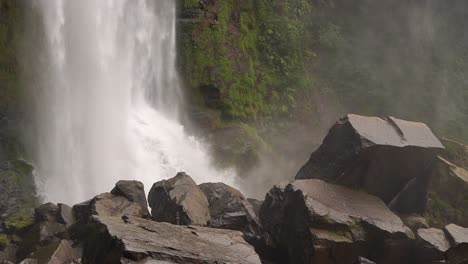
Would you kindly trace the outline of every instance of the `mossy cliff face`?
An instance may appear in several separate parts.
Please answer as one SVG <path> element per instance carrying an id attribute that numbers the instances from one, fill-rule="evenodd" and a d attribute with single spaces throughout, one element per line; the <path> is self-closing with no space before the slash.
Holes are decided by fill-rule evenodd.
<path id="1" fill-rule="evenodd" d="M 276 115 L 287 112 L 295 106 L 295 92 L 308 86 L 308 79 L 305 74 L 305 63 L 311 56 L 306 51 L 307 37 L 304 33 L 308 25 L 307 16 L 310 12 L 311 4 L 305 0 L 267 1 L 263 0 L 203 1 L 186 0 L 179 3 L 180 17 L 179 24 L 182 74 L 197 104 L 219 111 L 224 120 L 240 120 L 246 122 L 261 122 Z"/>
<path id="2" fill-rule="evenodd" d="M 15 0 L 0 0 L 0 262 L 6 260 L 14 260 L 16 245 L 14 233 L 23 232 L 33 223 L 33 210 L 38 204 L 32 166 L 21 160 L 24 153 L 19 138 L 19 128 L 23 117 L 21 109 L 22 90 L 20 83 L 20 69 L 18 57 L 23 29 L 21 24 L 24 19 L 24 2 Z"/>
<path id="3" fill-rule="evenodd" d="M 308 126 L 308 132 L 321 132 L 340 116 L 348 112 L 370 115 L 392 115 L 407 119 L 426 122 L 440 135 L 467 140 L 468 93 L 463 75 L 468 69 L 467 47 L 463 26 L 467 16 L 468 4 L 461 3 L 457 4 L 433 1 L 380 3 L 364 0 L 353 2 L 343 0 L 325 1 L 291 0 L 277 1 L 257 0 L 209 0 L 203 1 L 179 0 L 179 37 L 180 71 L 195 106 L 204 111 L 213 111 L 221 117 L 222 122 L 231 121 L 243 122 L 261 130 L 260 135 L 265 136 L 264 130 L 284 129 L 289 130 L 297 124 Z"/>

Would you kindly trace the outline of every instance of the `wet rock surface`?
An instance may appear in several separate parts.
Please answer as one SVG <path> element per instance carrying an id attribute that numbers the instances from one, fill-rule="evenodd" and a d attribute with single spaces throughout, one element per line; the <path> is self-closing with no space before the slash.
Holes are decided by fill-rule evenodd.
<path id="1" fill-rule="evenodd" d="M 299 179 L 289 184 L 274 186 L 266 195 L 264 201 L 245 198 L 241 192 L 223 183 L 205 183 L 198 185 L 186 173 L 179 173 L 173 178 L 157 182 L 152 187 L 146 201 L 143 183 L 135 181 L 119 181 L 110 193 L 104 193 L 72 207 L 62 204 L 46 203 L 27 213 L 14 203 L 13 211 L 5 207 L 11 201 L 0 201 L 0 257 L 0 261 L 34 263 L 194 263 L 339 264 L 373 263 L 386 264 L 433 264 L 438 263 L 463 264 L 468 262 L 468 229 L 463 227 L 465 203 L 468 199 L 468 177 L 466 170 L 441 157 L 436 156 L 441 147 L 425 124 L 389 118 L 385 119 L 348 115 L 333 127 L 324 142 L 298 174 L 312 179 Z M 426 192 L 429 198 L 424 212 Z M 150 215 L 147 208 L 148 202 L 152 210 Z"/>
<path id="2" fill-rule="evenodd" d="M 140 218 L 131 217 L 125 220 L 118 217 L 100 217 L 94 216 L 92 226 L 95 230 L 94 236 L 85 244 L 82 263 L 212 263 L 230 263 L 261 264 L 260 260 L 251 246 L 244 241 L 241 232 L 193 226 L 179 226 L 166 223 L 160 223 Z"/>
<path id="3" fill-rule="evenodd" d="M 148 200 L 151 211 L 152 218 L 156 221 L 185 225 L 207 225 L 210 220 L 209 204 L 205 195 L 193 180 L 191 177 L 184 173 L 178 173 L 174 178 L 157 182 L 153 185 L 149 193 Z"/>
<path id="4" fill-rule="evenodd" d="M 420 213 L 424 212 L 426 200 L 426 192 L 429 172 L 433 169 L 430 165 L 435 161 L 438 154 L 444 147 L 425 124 L 397 119 L 392 117 L 385 118 L 369 117 L 350 114 L 337 122 L 330 130 L 319 149 L 314 152 L 309 160 L 297 173 L 296 179 L 321 179 L 325 181 L 363 190 L 382 199 L 387 204 L 391 204 L 392 209 L 401 213 Z"/>
<path id="5" fill-rule="evenodd" d="M 211 227 L 243 231 L 246 233 L 253 234 L 259 233 L 260 225 L 257 217 L 252 206 L 242 194 L 240 191 L 223 183 L 205 183 L 198 186 L 206 196 L 208 200 L 211 218 L 209 226 Z"/>
<path id="6" fill-rule="evenodd" d="M 354 191 L 345 187 L 326 183 L 320 180 L 297 180 L 284 188 L 274 187 L 268 194 L 262 207 L 260 214 L 264 228 L 270 234 L 274 244 L 287 250 L 291 263 L 355 263 L 359 256 L 369 256 L 381 263 L 387 263 L 394 256 L 395 252 L 401 253 L 401 250 L 395 249 L 399 246 L 406 247 L 407 240 L 411 239 L 412 233 L 395 214 L 391 212 L 383 202 L 378 198 L 362 192 Z"/>
<path id="7" fill-rule="evenodd" d="M 140 205 L 143 210 L 143 217 L 149 217 L 150 215 L 148 209 L 147 211 L 148 206 L 145 192 L 143 183 L 136 181 L 126 181 L 122 180 L 117 182 L 114 188 L 110 193 L 116 196 L 121 196 L 127 198 L 130 202 L 134 202 Z"/>

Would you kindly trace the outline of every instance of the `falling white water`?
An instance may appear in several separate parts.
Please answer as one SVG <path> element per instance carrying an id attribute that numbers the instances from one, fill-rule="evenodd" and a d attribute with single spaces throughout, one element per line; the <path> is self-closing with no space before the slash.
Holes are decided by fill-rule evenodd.
<path id="1" fill-rule="evenodd" d="M 36 106 L 35 161 L 37 168 L 37 181 L 47 201 L 74 203 L 91 197 L 101 192 L 109 191 L 118 179 L 135 179 L 143 182 L 147 191 L 155 181 L 174 176 L 179 171 L 185 171 L 199 183 L 209 181 L 222 181 L 233 185 L 234 173 L 227 171 L 221 172 L 211 167 L 210 158 L 202 145 L 195 138 L 188 136 L 178 121 L 178 112 L 182 99 L 175 66 L 176 56 L 175 29 L 175 0 L 81 0 L 77 1 L 55 0 L 38 0 L 35 4 L 42 16 L 47 44 L 45 59 L 35 67 L 41 67 L 42 81 L 36 85 L 43 88 L 36 91 Z"/>

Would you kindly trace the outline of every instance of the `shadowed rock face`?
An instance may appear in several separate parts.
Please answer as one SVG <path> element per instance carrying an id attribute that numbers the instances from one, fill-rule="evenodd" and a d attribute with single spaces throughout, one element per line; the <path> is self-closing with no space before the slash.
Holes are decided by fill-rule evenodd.
<path id="1" fill-rule="evenodd" d="M 445 252 L 450 248 L 450 244 L 445 235 L 443 230 L 432 228 L 423 228 L 417 230 L 417 240 L 415 248 L 415 259 L 416 263 L 432 263 L 436 261 L 443 261 L 445 258 Z"/>
<path id="2" fill-rule="evenodd" d="M 441 157 L 439 157 L 436 164 L 436 168 L 432 173 L 429 186 L 428 201 L 426 210 L 426 214 L 430 221 L 431 226 L 442 228 L 448 223 L 454 223 L 463 226 L 468 226 L 468 171 L 461 167 L 455 165 Z"/>
<path id="3" fill-rule="evenodd" d="M 243 231 L 250 234 L 255 234 L 259 232 L 259 222 L 251 204 L 247 200 L 239 191 L 223 183 L 204 183 L 199 186 L 206 196 L 208 200 L 211 218 L 210 223 L 210 227 L 220 228 Z"/>
<path id="4" fill-rule="evenodd" d="M 93 235 L 85 244 L 82 260 L 84 264 L 91 263 L 182 263 L 186 264 L 195 263 L 211 263 L 221 264 L 225 263 L 248 264 L 261 264 L 260 260 L 252 247 L 243 240 L 242 232 L 191 226 L 178 226 L 167 223 L 160 223 L 139 218 L 130 217 L 123 220 L 117 217 L 93 217 L 91 226 Z"/>
<path id="5" fill-rule="evenodd" d="M 408 243 L 412 233 L 396 215 L 392 213 L 380 199 L 371 195 L 349 189 L 345 187 L 326 183 L 320 180 L 297 180 L 284 188 L 274 187 L 267 196 L 261 208 L 260 215 L 265 229 L 270 235 L 276 246 L 287 249 L 291 263 L 356 263 L 359 256 L 370 257 L 380 263 L 390 263 L 395 260 L 407 260 L 410 252 L 403 252 L 400 247 L 409 251 Z M 400 259 L 396 254 L 402 254 Z"/>
<path id="6" fill-rule="evenodd" d="M 406 121 L 390 117 L 383 119 L 375 117 L 368 117 L 349 114 L 337 122 L 331 129 L 320 147 L 312 154 L 310 160 L 297 172 L 296 179 L 321 179 L 331 183 L 337 183 L 350 187 L 364 190 L 373 195 L 380 197 L 385 203 L 390 204 L 393 210 L 403 213 L 420 213 L 424 211 L 426 199 L 426 191 L 428 183 L 428 177 L 438 153 L 444 147 L 425 124 Z"/>
<path id="7" fill-rule="evenodd" d="M 87 222 L 89 218 L 93 215 L 106 216 L 120 216 L 124 215 L 128 216 L 145 217 L 145 210 L 138 204 L 130 201 L 126 198 L 121 196 L 115 196 L 109 193 L 104 193 L 97 196 L 92 199 L 79 204 L 73 206 L 73 212 L 77 221 L 83 224 Z"/>
<path id="8" fill-rule="evenodd" d="M 148 196 L 148 201 L 152 211 L 151 213 L 152 217 L 155 221 L 184 225 L 207 225 L 210 220 L 209 204 L 205 195 L 190 176 L 182 172 L 177 174 L 174 178 L 157 182 L 152 187 Z"/>
<path id="9" fill-rule="evenodd" d="M 149 217 L 150 215 L 148 209 L 147 211 L 148 206 L 145 192 L 143 183 L 136 181 L 127 181 L 122 180 L 117 182 L 114 188 L 110 193 L 117 196 L 122 196 L 126 198 L 130 201 L 138 204 L 142 207 L 144 211 L 145 217 Z"/>

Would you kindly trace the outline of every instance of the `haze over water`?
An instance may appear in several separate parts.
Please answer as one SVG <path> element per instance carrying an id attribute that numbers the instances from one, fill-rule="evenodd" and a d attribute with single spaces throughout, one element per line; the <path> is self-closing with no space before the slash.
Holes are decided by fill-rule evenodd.
<path id="1" fill-rule="evenodd" d="M 175 25 L 176 21 L 175 0 L 146 1 L 142 0 L 81 0 L 77 1 L 43 0 L 35 3 L 43 19 L 47 45 L 45 60 L 33 66 L 41 68 L 41 83 L 36 85 L 46 88 L 37 91 L 34 106 L 36 124 L 34 138 L 33 156 L 37 172 L 36 180 L 43 195 L 47 201 L 74 203 L 87 199 L 101 192 L 109 191 L 119 179 L 135 179 L 143 182 L 147 192 L 155 181 L 175 176 L 178 171 L 185 171 L 199 183 L 210 181 L 221 181 L 232 185 L 236 177 L 233 172 L 214 170 L 205 147 L 194 137 L 187 135 L 179 121 L 179 110 L 183 100 L 176 70 L 176 56 Z"/>

